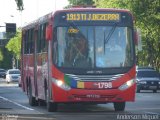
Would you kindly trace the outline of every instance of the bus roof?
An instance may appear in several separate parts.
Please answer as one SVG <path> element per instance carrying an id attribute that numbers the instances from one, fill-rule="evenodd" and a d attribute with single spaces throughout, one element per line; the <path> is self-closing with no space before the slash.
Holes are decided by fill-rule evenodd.
<path id="1" fill-rule="evenodd" d="M 127 9 L 111 8 L 68 8 L 70 9 L 57 10 L 60 11 L 91 11 L 89 10 L 96 11 L 114 11 L 119 12 L 117 11 L 122 12 L 129 12 L 129 10 Z"/>
<path id="2" fill-rule="evenodd" d="M 59 14 L 61 12 L 73 12 L 78 11 L 76 12 L 81 12 L 85 11 L 83 12 L 87 11 L 85 12 L 90 11 L 97 11 L 102 12 L 104 11 L 111 12 L 115 11 L 113 12 L 126 12 L 128 13 L 133 17 L 132 13 L 127 9 L 123 9 L 111 8 L 70 8 L 68 9 L 58 10 L 54 12 L 52 12 L 41 17 L 36 20 L 29 23 L 27 23 L 29 24 L 25 26 L 21 29 L 26 29 L 31 28 L 36 25 L 38 25 L 44 22 L 47 22 L 48 21 L 57 14 Z"/>

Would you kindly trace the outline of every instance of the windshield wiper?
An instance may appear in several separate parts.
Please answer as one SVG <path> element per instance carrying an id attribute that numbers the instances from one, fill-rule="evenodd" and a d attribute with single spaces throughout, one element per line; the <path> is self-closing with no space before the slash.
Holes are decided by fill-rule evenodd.
<path id="1" fill-rule="evenodd" d="M 105 42 L 103 43 L 107 44 L 112 35 L 115 30 L 116 26 L 117 28 L 117 24 L 116 22 L 110 31 L 108 35 L 104 40 Z"/>
<path id="2" fill-rule="evenodd" d="M 107 37 L 106 38 L 104 33 L 104 54 L 105 52 L 105 46 L 109 41 L 111 37 L 117 26 L 117 23 L 114 23 L 114 25 L 110 31 Z"/>

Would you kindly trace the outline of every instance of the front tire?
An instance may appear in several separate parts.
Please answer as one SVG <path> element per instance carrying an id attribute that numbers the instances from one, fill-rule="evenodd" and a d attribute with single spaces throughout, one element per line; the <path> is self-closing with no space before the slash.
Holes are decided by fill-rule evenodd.
<path id="1" fill-rule="evenodd" d="M 46 102 L 43 100 L 39 99 L 38 102 L 39 106 L 46 106 Z"/>
<path id="2" fill-rule="evenodd" d="M 32 87 L 30 83 L 28 87 L 28 92 L 29 104 L 32 106 L 37 106 L 38 105 L 38 101 L 35 99 L 36 98 L 32 96 Z"/>
<path id="3" fill-rule="evenodd" d="M 125 102 L 114 102 L 114 107 L 115 111 L 124 111 L 125 109 Z"/>
<path id="4" fill-rule="evenodd" d="M 50 101 L 49 92 L 47 88 L 45 91 L 46 100 L 46 104 L 48 112 L 56 112 L 58 108 L 58 107 L 57 103 L 53 102 Z"/>

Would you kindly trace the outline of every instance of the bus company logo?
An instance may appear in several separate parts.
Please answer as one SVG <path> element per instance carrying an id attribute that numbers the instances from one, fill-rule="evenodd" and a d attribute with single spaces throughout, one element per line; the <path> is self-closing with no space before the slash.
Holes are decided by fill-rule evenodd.
<path id="1" fill-rule="evenodd" d="M 92 74 L 102 74 L 103 72 L 99 70 L 100 71 L 96 71 L 90 70 L 92 71 L 88 71 L 85 73 Z"/>

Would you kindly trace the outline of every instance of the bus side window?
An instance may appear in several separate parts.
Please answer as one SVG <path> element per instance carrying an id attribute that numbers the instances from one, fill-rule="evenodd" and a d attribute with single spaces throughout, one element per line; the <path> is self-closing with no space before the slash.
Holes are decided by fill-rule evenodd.
<path id="1" fill-rule="evenodd" d="M 41 41 L 40 48 L 40 52 L 43 52 L 43 43 L 44 45 L 43 40 L 43 30 L 44 28 L 43 23 L 40 27 L 40 43 Z"/>
<path id="2" fill-rule="evenodd" d="M 37 52 L 39 53 L 48 51 L 47 50 L 47 44 L 45 38 L 45 33 L 46 35 L 45 31 L 46 33 L 45 29 L 46 31 L 46 25 L 48 24 L 44 23 L 46 24 L 42 24 L 39 26 L 38 33 L 37 47 Z"/>
<path id="3" fill-rule="evenodd" d="M 33 34 L 34 30 L 32 29 L 30 29 L 29 32 L 29 52 L 32 54 L 34 50 L 34 45 Z"/>
<path id="4" fill-rule="evenodd" d="M 27 52 L 27 32 L 26 30 L 24 37 L 24 54 L 28 53 Z"/>
<path id="5" fill-rule="evenodd" d="M 42 46 L 41 45 L 42 52 L 46 52 L 47 50 L 47 43 L 45 42 L 47 42 L 45 37 L 46 35 L 46 29 L 47 23 L 46 23 L 42 25 L 42 31 L 40 32 L 42 32 L 41 36 L 41 40 Z"/>
<path id="6" fill-rule="evenodd" d="M 41 27 L 40 25 L 38 29 L 38 33 L 37 46 L 37 53 L 40 53 L 41 51 L 41 42 L 40 38 L 41 34 Z"/>
<path id="7" fill-rule="evenodd" d="M 30 30 L 27 30 L 24 36 L 24 53 L 27 54 L 33 53 L 34 49 L 34 45 L 33 34 L 33 29 L 28 29 Z"/>
<path id="8" fill-rule="evenodd" d="M 28 29 L 25 35 L 25 54 L 28 54 L 29 52 L 29 44 L 28 46 L 29 38 L 29 31 Z"/>

